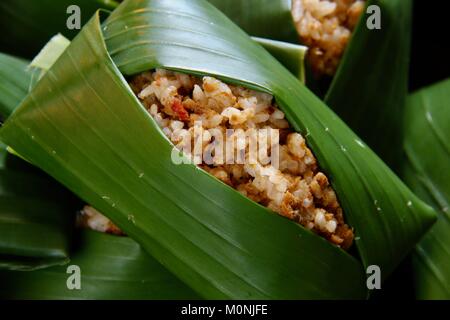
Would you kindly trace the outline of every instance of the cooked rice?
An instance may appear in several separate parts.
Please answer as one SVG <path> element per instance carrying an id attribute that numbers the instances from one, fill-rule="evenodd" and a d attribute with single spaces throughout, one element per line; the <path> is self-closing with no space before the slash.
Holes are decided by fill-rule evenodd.
<path id="1" fill-rule="evenodd" d="M 212 77 L 201 78 L 159 69 L 153 72 L 146 72 L 133 78 L 130 84 L 145 107 L 166 135 L 179 150 L 183 150 L 188 141 L 192 146 L 200 142 L 203 152 L 214 145 L 214 132 L 221 132 L 225 134 L 227 129 L 262 129 L 267 128 L 278 129 L 280 138 L 279 151 L 279 164 L 278 168 L 268 164 L 263 164 L 260 158 L 255 164 L 245 160 L 243 164 L 229 164 L 214 155 L 208 165 L 203 159 L 195 159 L 201 168 L 251 199 L 321 235 L 333 243 L 344 248 L 349 248 L 353 240 L 353 231 L 345 224 L 342 211 L 334 191 L 324 173 L 320 171 L 316 159 L 306 144 L 305 138 L 299 133 L 293 132 L 284 114 L 275 104 L 271 95 L 236 86 L 228 85 Z M 238 155 L 249 151 L 249 136 L 243 138 L 236 135 L 234 147 Z M 203 130 L 203 134 L 195 136 L 194 129 L 200 126 Z"/>
<path id="2" fill-rule="evenodd" d="M 365 1 L 361 0 L 294 0 L 292 8 L 293 17 L 302 43 L 309 47 L 308 58 L 315 74 L 332 76 L 336 72 L 338 65 L 352 33 L 364 9 Z"/>
<path id="3" fill-rule="evenodd" d="M 97 231 L 104 233 L 108 233 L 118 235 L 124 235 L 124 233 L 110 220 L 91 206 L 86 205 L 77 215 L 77 226 Z"/>

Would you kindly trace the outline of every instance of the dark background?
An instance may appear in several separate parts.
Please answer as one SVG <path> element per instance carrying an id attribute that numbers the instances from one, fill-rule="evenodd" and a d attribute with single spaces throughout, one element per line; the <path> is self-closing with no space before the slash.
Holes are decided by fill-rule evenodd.
<path id="1" fill-rule="evenodd" d="M 410 70 L 410 90 L 415 90 L 422 87 L 444 79 L 450 77 L 450 10 L 448 1 L 419 0 L 415 0 L 414 5 L 412 51 Z"/>

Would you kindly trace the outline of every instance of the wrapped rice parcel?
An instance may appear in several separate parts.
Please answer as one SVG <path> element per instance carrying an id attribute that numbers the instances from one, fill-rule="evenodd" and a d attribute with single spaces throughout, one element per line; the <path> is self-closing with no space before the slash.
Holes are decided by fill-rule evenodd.
<path id="1" fill-rule="evenodd" d="M 328 108 L 270 55 L 206 1 L 146 1 L 124 1 L 103 23 L 100 14 L 95 15 L 55 64 L 41 79 L 27 98 L 8 120 L 0 132 L 2 140 L 23 156 L 52 175 L 101 212 L 185 283 L 204 298 L 348 298 L 363 298 L 367 296 L 365 267 L 378 264 L 385 279 L 435 220 L 435 212 L 417 198 L 373 152 Z M 251 144 L 255 130 L 258 138 L 257 157 L 251 157 Z"/>

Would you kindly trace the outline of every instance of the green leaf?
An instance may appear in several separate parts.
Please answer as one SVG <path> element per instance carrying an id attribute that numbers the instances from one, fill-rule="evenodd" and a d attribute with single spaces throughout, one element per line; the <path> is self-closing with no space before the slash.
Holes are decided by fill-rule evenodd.
<path id="1" fill-rule="evenodd" d="M 0 119 L 6 119 L 19 104 L 28 92 L 31 79 L 31 73 L 27 69 L 28 62 L 24 60 L 15 57 L 0 53 Z"/>
<path id="2" fill-rule="evenodd" d="M 38 55 L 30 62 L 30 67 L 40 69 L 45 71 L 49 70 L 54 63 L 70 44 L 69 40 L 60 34 L 57 34 L 51 38 L 49 42 L 45 45 Z"/>
<path id="3" fill-rule="evenodd" d="M 354 33 L 327 94 L 324 101 L 329 106 L 384 160 L 393 168 L 397 167 L 402 151 L 401 144 L 403 131 L 402 126 L 403 109 L 406 102 L 408 83 L 408 75 L 410 51 L 412 4 L 412 0 L 368 0 L 368 6 L 375 5 L 380 8 L 381 16 L 381 29 L 370 30 L 366 24 L 369 14 L 364 15 Z"/>
<path id="4" fill-rule="evenodd" d="M 80 266 L 83 271 L 83 291 L 68 290 L 66 283 L 68 276 L 65 267 L 50 267 L 68 262 L 68 249 L 69 223 L 75 223 L 65 211 L 70 212 L 60 201 L 47 197 L 56 192 L 36 179 L 36 174 L 16 172 L 11 169 L 24 171 L 26 164 L 15 158 L 7 155 L 6 147 L 2 145 L 0 150 L 1 156 L 0 184 L 2 188 L 0 194 L 0 269 L 20 270 L 22 271 L 0 271 L 0 298 L 9 299 L 193 299 L 198 297 L 156 261 L 148 256 L 133 240 L 90 232 L 82 232 L 82 244 L 78 243 L 78 250 L 71 252 L 71 263 Z M 52 39 L 29 65 L 39 73 L 44 74 L 68 45 L 68 40 L 59 35 Z M 24 274 L 22 270 L 34 270 L 43 268 L 47 269 Z M 15 73 L 5 73 L 5 80 Z M 15 195 L 18 190 L 25 195 L 19 197 Z M 25 96 L 25 89 L 21 96 Z"/>
<path id="5" fill-rule="evenodd" d="M 353 34 L 331 85 L 318 84 L 307 68 L 307 86 L 324 97 L 325 103 L 330 107 L 388 164 L 395 170 L 401 157 L 402 124 L 403 109 L 406 101 L 410 50 L 412 0 L 367 0 L 367 6 L 375 5 L 379 7 L 381 12 L 381 30 L 369 30 L 366 24 L 369 14 L 364 14 Z M 291 1 L 285 0 L 208 0 L 251 35 L 297 43 L 300 40 L 292 20 L 290 7 Z M 291 70 L 285 63 L 288 59 L 281 62 Z"/>
<path id="6" fill-rule="evenodd" d="M 418 245 L 413 256 L 414 277 L 417 299 L 450 299 L 450 216 L 449 212 L 450 198 L 450 146 L 449 142 L 450 132 L 450 111 L 449 107 L 450 95 L 450 79 L 413 93 L 408 100 L 405 116 L 405 141 L 404 145 L 407 160 L 403 169 L 404 179 L 416 194 L 433 206 L 440 213 L 438 222 Z"/>
<path id="7" fill-rule="evenodd" d="M 80 290 L 69 290 L 67 282 L 71 283 L 70 279 L 71 273 L 67 272 L 67 266 L 60 266 L 27 273 L 12 271 L 0 271 L 0 299 L 55 299 L 59 300 L 80 299 L 198 299 L 197 295 L 177 279 L 155 260 L 145 253 L 136 242 L 127 237 L 121 237 L 90 231 L 81 231 L 78 247 L 71 255 L 70 265 L 74 265 L 80 267 Z"/>
<path id="8" fill-rule="evenodd" d="M 291 0 L 207 0 L 230 18 L 234 22 L 250 35 L 254 36 L 253 39 L 267 50 L 290 71 L 300 79 L 304 84 L 305 80 L 304 61 L 307 48 L 297 44 L 299 39 L 291 13 Z"/>
<path id="9" fill-rule="evenodd" d="M 19 159 L 7 154 L 6 147 L 2 144 L 0 148 L 1 157 L 0 170 L 0 269 L 29 270 L 37 269 L 67 262 L 70 231 L 70 222 L 74 221 L 73 216 L 69 214 L 68 195 L 50 178 L 45 177 Z M 31 79 L 31 73 L 27 71 L 27 62 L 8 55 L 0 54 L 0 106 L 1 116 L 5 118 L 15 109 L 27 94 Z"/>
<path id="10" fill-rule="evenodd" d="M 0 269 L 25 270 L 33 270 L 68 262 L 68 254 L 71 225 L 75 222 L 70 212 L 70 199 L 60 186 L 53 181 L 30 169 L 28 173 L 20 171 L 16 168 L 27 164 L 13 164 L 21 159 L 6 159 L 6 163 L 0 171 Z"/>
<path id="11" fill-rule="evenodd" d="M 59 33 L 51 38 L 47 44 L 43 47 L 39 53 L 31 62 L 28 67 L 32 74 L 32 78 L 30 86 L 30 91 L 45 73 L 54 63 L 69 45 L 70 41 Z"/>
<path id="12" fill-rule="evenodd" d="M 306 83 L 308 87 L 314 91 L 317 85 L 316 81 L 309 70 L 305 71 L 305 58 L 307 47 L 297 45 L 300 40 L 291 12 L 292 0 L 207 0 L 211 3 L 241 28 L 255 39 L 264 47 L 279 61 L 290 71 L 299 78 L 302 83 Z M 275 40 L 270 43 L 271 39 Z"/>
<path id="13" fill-rule="evenodd" d="M 113 9 L 118 5 L 116 1 L 112 0 L 5 0 L 0 1 L 0 30 L 2 30 L 2 37 L 0 37 L 0 51 L 6 52 L 11 54 L 30 58 L 34 57 L 52 36 L 60 32 L 65 36 L 71 39 L 77 34 L 79 30 L 69 30 L 66 25 L 67 19 L 71 16 L 67 12 L 67 8 L 71 5 L 76 5 L 80 7 L 81 15 L 81 25 L 87 22 L 97 9 L 101 8 L 109 10 Z"/>
<path id="14" fill-rule="evenodd" d="M 88 231 L 83 231 L 77 245 L 78 249 L 71 253 L 71 263 L 83 269 L 83 290 L 68 290 L 66 283 L 68 276 L 65 267 L 49 267 L 68 262 L 68 247 L 69 225 L 75 221 L 66 212 L 71 210 L 61 202 L 61 198 L 53 199 L 47 194 L 62 195 L 47 184 L 40 184 L 46 178 L 36 181 L 36 174 L 13 171 L 18 169 L 22 171 L 26 165 L 18 159 L 7 155 L 6 148 L 2 143 L 0 151 L 0 269 L 11 269 L 0 271 L 0 297 L 7 299 L 197 299 L 197 295 L 141 249 L 134 241 L 128 238 L 111 236 Z M 61 35 L 57 35 L 43 48 L 38 56 L 31 62 L 30 67 L 42 75 L 49 69 L 67 47 L 70 42 Z M 48 267 L 50 268 L 25 274 L 16 270 L 33 270 Z M 4 74 L 5 80 L 15 75 L 13 72 Z M 15 196 L 18 190 L 25 196 Z M 11 58 L 14 64 L 17 59 Z M 24 70 L 25 61 L 21 66 Z"/>
<path id="15" fill-rule="evenodd" d="M 299 37 L 291 13 L 291 0 L 207 0 L 211 3 L 245 31 L 252 36 L 271 39 L 293 43 L 298 43 Z"/>
<path id="16" fill-rule="evenodd" d="M 435 220 L 435 212 L 414 196 L 381 160 L 328 108 L 270 55 L 206 1 L 147 1 L 125 1 L 108 19 L 101 30 L 98 16 L 94 17 L 0 131 L 1 138 L 18 152 L 56 178 L 85 200 L 109 217 L 175 275 L 201 295 L 208 298 L 362 298 L 366 296 L 364 266 L 377 263 L 386 277 Z M 127 76 L 156 67 L 162 67 L 199 75 L 209 74 L 229 82 L 272 93 L 295 129 L 305 135 L 322 168 L 329 176 L 351 225 L 355 228 L 358 239 L 356 243 L 362 262 L 302 227 L 256 204 L 193 165 L 175 165 L 171 160 L 172 147 L 130 89 L 121 73 Z"/>

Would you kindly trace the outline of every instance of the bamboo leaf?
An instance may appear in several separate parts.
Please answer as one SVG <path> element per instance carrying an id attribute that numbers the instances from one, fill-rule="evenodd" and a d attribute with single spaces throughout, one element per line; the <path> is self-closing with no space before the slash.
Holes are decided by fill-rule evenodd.
<path id="1" fill-rule="evenodd" d="M 312 75 L 310 70 L 305 71 L 305 58 L 307 47 L 298 45 L 300 38 L 295 25 L 291 11 L 292 4 L 292 0 L 248 0 L 244 1 L 238 0 L 207 0 L 211 3 L 247 33 L 252 36 L 291 72 L 299 78 L 303 84 L 306 80 L 306 85 L 315 92 L 321 90 L 318 86 L 317 82 Z M 271 39 L 276 40 L 270 44 Z M 299 63 L 301 70 L 299 73 Z"/>
<path id="2" fill-rule="evenodd" d="M 250 35 L 258 37 L 271 39 L 293 43 L 298 43 L 298 36 L 291 13 L 291 0 L 207 0 L 211 3 L 218 9 L 225 14 L 235 23 Z"/>
<path id="3" fill-rule="evenodd" d="M 367 6 L 376 5 L 381 9 L 381 30 L 369 30 L 366 24 L 369 14 L 364 14 L 353 35 L 330 86 L 327 80 L 325 85 L 316 81 L 307 68 L 306 83 L 309 88 L 324 98 L 325 103 L 330 107 L 387 163 L 395 169 L 401 156 L 402 126 L 402 116 L 407 94 L 408 74 L 410 50 L 412 0 L 367 0 Z M 300 39 L 292 22 L 291 11 L 291 1 L 283 0 L 208 0 L 251 35 L 297 43 Z M 370 118 L 370 125 L 366 122 Z"/>
<path id="4" fill-rule="evenodd" d="M 70 222 L 74 223 L 73 216 L 69 215 L 70 202 L 68 197 L 59 185 L 47 178 L 35 173 L 30 168 L 30 172 L 23 172 L 11 168 L 11 162 L 20 161 L 19 159 L 8 159 L 0 172 L 0 269 L 25 270 L 33 270 L 68 262 L 68 253 L 70 233 Z M 26 165 L 22 163 L 18 166 Z M 18 163 L 13 165 L 17 167 Z"/>
<path id="5" fill-rule="evenodd" d="M 407 160 L 403 169 L 403 175 L 406 182 L 416 194 L 433 206 L 440 213 L 438 222 L 418 245 L 413 256 L 414 277 L 416 289 L 416 296 L 420 299 L 450 299 L 450 215 L 448 210 L 450 202 L 450 147 L 448 137 L 450 137 L 450 115 L 449 111 L 450 91 L 450 79 L 414 93 L 408 100 L 405 116 L 405 151 Z"/>
<path id="6" fill-rule="evenodd" d="M 48 195 L 56 192 L 36 181 L 36 174 L 28 172 L 23 174 L 25 164 L 18 159 L 7 155 L 6 146 L 1 145 L 0 154 L 0 239 L 0 269 L 11 269 L 0 271 L 0 297 L 7 299 L 190 299 L 199 298 L 196 294 L 177 279 L 155 260 L 149 256 L 132 239 L 100 234 L 96 232 L 83 231 L 77 245 L 78 249 L 71 253 L 71 263 L 80 267 L 83 272 L 83 291 L 69 290 L 66 284 L 68 275 L 64 266 L 48 268 L 68 261 L 67 253 L 69 230 L 67 222 L 75 222 L 67 214 L 63 215 L 61 211 L 69 208 Z M 61 35 L 54 36 L 29 66 L 42 76 L 49 69 L 67 47 L 70 42 Z M 17 270 L 34 270 L 43 268 L 47 269 L 25 274 Z M 15 73 L 4 73 L 4 79 L 8 80 Z M 26 195 L 21 197 L 14 196 L 18 189 Z M 20 66 L 20 70 L 25 70 L 25 60 Z M 19 184 L 14 180 L 23 181 L 26 185 Z M 18 59 L 11 58 L 13 63 Z M 43 242 L 42 234 L 46 235 Z M 25 91 L 20 93 L 25 96 Z"/>
<path id="7" fill-rule="evenodd" d="M 40 69 L 44 71 L 49 70 L 54 63 L 65 50 L 69 45 L 70 41 L 59 33 L 51 38 L 49 42 L 45 45 L 38 55 L 30 62 L 30 67 Z"/>
<path id="8" fill-rule="evenodd" d="M 5 124 L 0 133 L 2 139 L 17 151 L 49 173 L 108 216 L 174 274 L 205 298 L 363 298 L 366 294 L 363 265 L 379 264 L 385 278 L 435 220 L 435 213 L 413 195 L 379 158 L 354 135 L 351 130 L 270 55 L 213 7 L 204 1 L 179 1 L 125 1 L 105 22 L 102 33 L 98 16 L 94 17 L 51 69 L 37 85 L 30 96 Z M 162 67 L 199 75 L 209 74 L 229 82 L 272 93 L 295 129 L 308 137 L 309 144 L 325 171 L 329 175 L 350 223 L 356 230 L 360 261 L 296 224 L 272 213 L 246 198 L 192 165 L 177 166 L 170 159 L 172 147 L 137 99 L 120 73 L 126 76 L 156 67 Z"/>
<path id="9" fill-rule="evenodd" d="M 31 62 L 28 67 L 28 68 L 32 74 L 32 77 L 30 85 L 30 91 L 45 73 L 54 63 L 64 51 L 70 43 L 70 41 L 59 33 L 51 38 L 47 44 L 43 47 L 39 53 Z"/>
<path id="10" fill-rule="evenodd" d="M 37 271 L 26 273 L 14 271 L 0 271 L 0 299 L 36 299 L 40 300 L 49 299 L 65 300 L 74 299 L 198 299 L 197 295 L 184 285 L 155 260 L 143 251 L 137 243 L 127 237 L 119 237 L 91 231 L 81 231 L 78 247 L 71 255 L 70 265 L 74 265 L 80 267 L 80 290 L 69 290 L 67 283 L 70 274 L 67 273 L 67 266 L 59 266 Z"/>
<path id="11" fill-rule="evenodd" d="M 97 69 L 105 90 L 115 92 L 114 96 L 100 92 L 84 92 L 87 84 L 83 77 L 78 78 L 82 98 L 80 106 L 89 106 L 85 103 L 90 100 L 92 106 L 100 104 L 130 105 L 128 122 L 135 122 L 139 129 L 136 133 L 148 135 L 150 141 L 154 139 L 156 143 L 150 148 L 143 140 L 137 145 L 121 145 L 140 141 L 124 136 L 118 140 L 116 134 L 123 135 L 123 126 L 111 131 L 119 123 L 111 123 L 104 127 L 119 144 L 120 153 L 137 155 L 136 150 L 147 150 L 149 159 L 154 158 L 157 163 L 139 160 L 139 172 L 129 171 L 130 167 L 120 160 L 118 167 L 101 170 L 96 166 L 85 166 L 87 176 L 83 178 L 61 168 L 61 164 L 69 162 L 51 160 L 48 164 L 51 169 L 72 177 L 63 181 L 84 199 L 106 214 L 133 238 L 139 242 L 171 271 L 205 297 L 266 297 L 364 297 L 363 276 L 361 265 L 346 253 L 300 227 L 264 210 L 194 167 L 175 167 L 170 160 L 171 147 L 148 117 L 110 60 L 105 60 L 108 56 L 102 44 L 101 32 L 97 20 L 93 20 L 83 35 L 74 40 L 67 50 L 36 86 L 32 95 L 46 87 L 46 97 L 50 88 L 55 88 L 52 79 L 63 75 L 55 71 L 60 67 L 67 68 L 67 57 L 74 61 L 82 61 L 89 66 L 104 65 L 107 69 Z M 335 280 L 341 283 L 337 288 L 335 282 L 328 281 L 325 276 L 338 268 L 344 266 L 345 274 Z M 63 135 L 57 136 L 45 134 L 46 144 L 61 143 Z M 107 172 L 114 172 L 125 182 L 124 189 L 110 180 L 112 176 Z M 313 282 L 305 282 L 305 275 L 319 272 L 324 277 Z M 165 181 L 170 201 L 165 194 L 153 186 L 158 181 Z M 82 120 L 76 124 L 81 131 L 92 130 L 92 125 Z M 100 183 L 94 190 L 82 186 L 86 180 Z M 109 120 L 118 120 L 118 114 L 99 112 L 92 109 L 96 114 L 108 115 Z M 289 235 L 279 239 L 266 236 L 274 231 Z M 13 147 L 37 164 L 35 156 Z M 62 149 L 55 145 L 56 155 L 64 156 Z M 55 124 L 71 125 L 68 121 L 51 121 Z M 202 187 L 188 185 L 189 181 L 197 181 Z M 210 194 L 200 194 L 209 184 Z M 359 279 L 354 286 L 346 286 L 353 279 Z M 43 119 L 33 121 L 36 125 L 48 121 Z M 86 154 L 84 150 L 78 154 L 85 160 Z M 73 165 L 80 165 L 81 161 L 73 159 Z M 62 110 L 58 101 L 58 110 L 70 111 L 65 106 Z M 101 150 L 99 154 L 112 159 Z M 175 173 L 181 169 L 181 179 Z M 41 103 L 42 111 L 49 109 Z M 303 256 L 305 260 L 298 261 L 298 256 Z M 37 141 L 44 137 L 35 135 Z M 325 263 L 321 260 L 326 257 L 329 262 Z M 72 102 L 73 96 L 66 96 Z M 66 147 L 73 144 L 66 141 Z M 133 190 L 134 196 L 126 190 Z M 90 53 L 89 48 L 97 50 Z M 37 145 L 26 143 L 30 147 Z"/>
<path id="12" fill-rule="evenodd" d="M 252 38 L 254 41 L 262 46 L 275 58 L 293 74 L 303 83 L 305 83 L 305 56 L 307 51 L 307 47 L 303 46 L 280 41 L 277 41 L 263 38 L 253 37 Z"/>
<path id="13" fill-rule="evenodd" d="M 226 25 L 229 20 L 222 18 L 212 9 L 195 2 L 191 5 L 181 5 L 187 13 L 176 15 L 180 11 L 156 2 L 146 1 L 161 10 L 173 11 L 175 16 L 170 20 L 164 16 L 158 17 L 152 13 L 153 9 L 142 10 L 139 14 L 129 14 L 133 10 L 137 10 L 141 4 L 126 3 L 117 9 L 109 19 L 104 29 L 106 43 L 115 63 L 126 76 L 157 66 L 161 66 L 197 74 L 208 73 L 231 82 L 273 93 L 296 130 L 307 134 L 310 144 L 323 167 L 332 176 L 334 185 L 340 195 L 341 202 L 347 202 L 347 217 L 360 234 L 361 240 L 357 243 L 364 261 L 390 266 L 404 254 L 399 247 L 407 247 L 409 231 L 421 229 L 420 224 L 400 217 L 413 217 L 414 211 L 423 213 L 424 220 L 432 219 L 433 213 L 421 205 L 416 209 L 406 206 L 409 201 L 414 202 L 414 197 L 358 137 L 349 132 L 347 126 L 328 110 L 307 89 L 302 87 L 271 58 L 258 50 L 238 28 L 230 25 L 225 29 L 219 21 Z M 221 41 L 214 39 L 206 44 L 203 34 L 192 36 L 205 28 L 206 23 L 214 19 L 214 24 L 208 28 L 208 34 L 220 35 Z M 143 16 L 147 16 L 157 28 L 152 28 L 143 22 Z M 176 27 L 187 29 L 186 34 L 169 27 L 169 20 Z M 345 192 L 349 185 L 353 186 L 352 195 Z M 148 31 L 140 33 L 133 32 L 133 27 Z M 390 256 L 387 260 L 386 246 L 392 250 Z M 391 237 L 388 245 L 381 244 Z M 390 267 L 385 268 L 385 274 L 389 274 Z M 185 54 L 180 56 L 180 46 Z M 130 32 L 123 31 L 132 27 Z M 232 65 L 224 61 L 233 61 Z M 129 42 L 124 46 L 126 38 Z M 226 46 L 229 42 L 235 44 Z M 385 235 L 381 236 L 381 229 Z"/>
<path id="14" fill-rule="evenodd" d="M 54 181 L 41 175 L 18 159 L 7 154 L 6 147 L 2 144 L 0 148 L 1 157 L 0 166 L 0 269 L 33 270 L 67 262 L 68 252 L 71 216 L 67 214 L 69 205 L 65 202 L 68 197 Z M 1 116 L 5 118 L 15 109 L 26 95 L 30 86 L 31 74 L 27 69 L 27 61 L 0 53 L 0 106 Z"/>
<path id="15" fill-rule="evenodd" d="M 370 30 L 365 23 L 370 14 L 364 15 L 354 33 L 327 94 L 324 101 L 385 161 L 393 168 L 396 168 L 401 157 L 402 125 L 403 109 L 406 102 L 411 38 L 412 0 L 369 0 L 367 6 L 374 5 L 380 7 L 381 17 L 381 29 Z"/>
<path id="16" fill-rule="evenodd" d="M 69 39 L 73 38 L 80 30 L 68 30 L 66 23 L 70 15 L 67 12 L 67 8 L 72 5 L 79 6 L 81 13 L 81 23 L 83 26 L 97 9 L 101 8 L 111 10 L 117 6 L 117 2 L 113 0 L 37 0 L 2 0 L 0 3 L 0 28 L 2 31 L 2 37 L 0 37 L 0 51 L 6 52 L 15 55 L 30 58 L 34 57 L 52 36 L 60 32 Z"/>
<path id="17" fill-rule="evenodd" d="M 24 60 L 15 57 L 0 53 L 0 119 L 6 119 L 19 104 L 28 92 L 29 86 L 31 79 L 31 73 L 27 69 L 28 62 Z"/>

